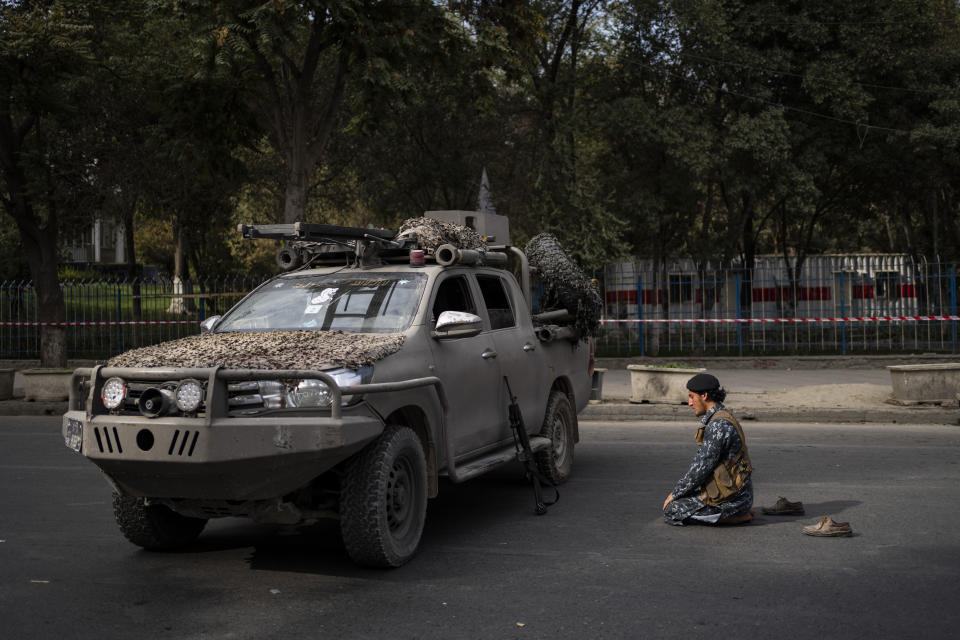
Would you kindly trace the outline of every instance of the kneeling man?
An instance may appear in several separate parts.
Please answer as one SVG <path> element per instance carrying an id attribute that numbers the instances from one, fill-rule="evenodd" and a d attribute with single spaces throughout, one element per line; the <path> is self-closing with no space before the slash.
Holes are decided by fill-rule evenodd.
<path id="1" fill-rule="evenodd" d="M 753 520 L 753 489 L 750 477 L 752 469 L 743 432 L 737 420 L 722 404 L 726 396 L 717 378 L 709 374 L 701 373 L 688 380 L 688 405 L 693 408 L 701 423 L 695 437 L 699 447 L 690 467 L 663 503 L 664 520 L 671 525 L 684 525 L 692 521 L 709 524 L 738 524 Z"/>

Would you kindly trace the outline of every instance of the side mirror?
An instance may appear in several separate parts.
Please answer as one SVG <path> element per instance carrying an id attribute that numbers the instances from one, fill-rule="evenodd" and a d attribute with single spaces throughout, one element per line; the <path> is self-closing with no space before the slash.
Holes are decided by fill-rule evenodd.
<path id="1" fill-rule="evenodd" d="M 435 339 L 445 339 L 471 337 L 479 334 L 482 329 L 482 319 L 474 314 L 464 312 L 452 311 L 445 311 L 440 314 L 434 330 L 431 335 Z"/>
<path id="2" fill-rule="evenodd" d="M 215 315 L 209 317 L 200 323 L 200 330 L 201 334 L 211 333 L 221 318 L 221 315 Z"/>

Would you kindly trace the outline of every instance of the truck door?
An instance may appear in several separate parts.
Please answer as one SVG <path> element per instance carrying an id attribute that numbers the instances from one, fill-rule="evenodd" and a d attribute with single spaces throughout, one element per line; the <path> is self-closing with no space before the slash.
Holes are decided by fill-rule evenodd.
<path id="1" fill-rule="evenodd" d="M 543 420 L 547 397 L 545 386 L 545 373 L 539 363 L 543 363 L 542 354 L 538 353 L 540 346 L 527 315 L 523 301 L 514 299 L 510 294 L 517 287 L 509 287 L 500 274 L 483 274 L 477 273 L 476 277 L 491 328 L 491 337 L 497 351 L 501 375 L 508 376 L 512 390 L 518 401 L 528 431 L 537 432 Z M 502 404 L 508 404 L 505 388 L 501 388 Z M 508 421 L 506 430 L 500 437 L 511 438 Z"/>
<path id="2" fill-rule="evenodd" d="M 448 427 L 453 438 L 456 455 L 475 453 L 498 442 L 502 433 L 509 433 L 506 405 L 502 403 L 502 382 L 497 348 L 486 322 L 483 331 L 477 336 L 431 341 L 435 372 L 443 381 L 450 409 Z M 442 311 L 462 311 L 483 317 L 467 272 L 445 272 L 434 289 L 431 305 L 434 324 Z"/>

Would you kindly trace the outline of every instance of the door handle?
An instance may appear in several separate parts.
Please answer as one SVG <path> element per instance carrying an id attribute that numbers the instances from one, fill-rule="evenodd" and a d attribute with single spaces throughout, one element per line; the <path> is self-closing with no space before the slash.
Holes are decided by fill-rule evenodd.
<path id="1" fill-rule="evenodd" d="M 525 343 L 523 346 L 523 351 L 527 352 L 531 352 L 535 350 L 535 346 L 533 344 L 529 343 Z"/>
<path id="2" fill-rule="evenodd" d="M 483 359 L 489 359 L 496 358 L 498 354 L 495 350 L 487 349 L 480 354 Z"/>

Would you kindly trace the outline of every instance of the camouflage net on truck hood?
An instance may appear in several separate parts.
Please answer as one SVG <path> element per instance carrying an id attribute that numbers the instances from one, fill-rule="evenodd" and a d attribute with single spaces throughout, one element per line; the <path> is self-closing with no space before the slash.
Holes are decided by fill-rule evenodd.
<path id="1" fill-rule="evenodd" d="M 434 251 L 443 244 L 450 244 L 460 249 L 486 250 L 485 242 L 478 232 L 467 227 L 431 218 L 419 217 L 408 219 L 402 223 L 397 237 L 412 234 L 416 234 L 418 238 L 418 245 L 425 250 Z"/>
<path id="2" fill-rule="evenodd" d="M 544 289 L 544 297 L 542 303 L 543 309 L 567 309 L 574 317 L 574 326 L 582 339 L 590 335 L 595 335 L 599 327 L 603 304 L 598 288 L 565 252 L 553 235 L 541 233 L 530 240 L 525 249 L 530 266 L 537 271 Z"/>
<path id="3" fill-rule="evenodd" d="M 267 332 L 242 332 L 198 335 L 128 351 L 110 359 L 106 366 L 127 367 L 207 367 L 216 365 L 234 369 L 317 369 L 340 367 L 355 369 L 375 362 L 399 350 L 405 337 L 398 334 L 357 334 L 340 332 L 298 331 L 271 331 Z"/>

